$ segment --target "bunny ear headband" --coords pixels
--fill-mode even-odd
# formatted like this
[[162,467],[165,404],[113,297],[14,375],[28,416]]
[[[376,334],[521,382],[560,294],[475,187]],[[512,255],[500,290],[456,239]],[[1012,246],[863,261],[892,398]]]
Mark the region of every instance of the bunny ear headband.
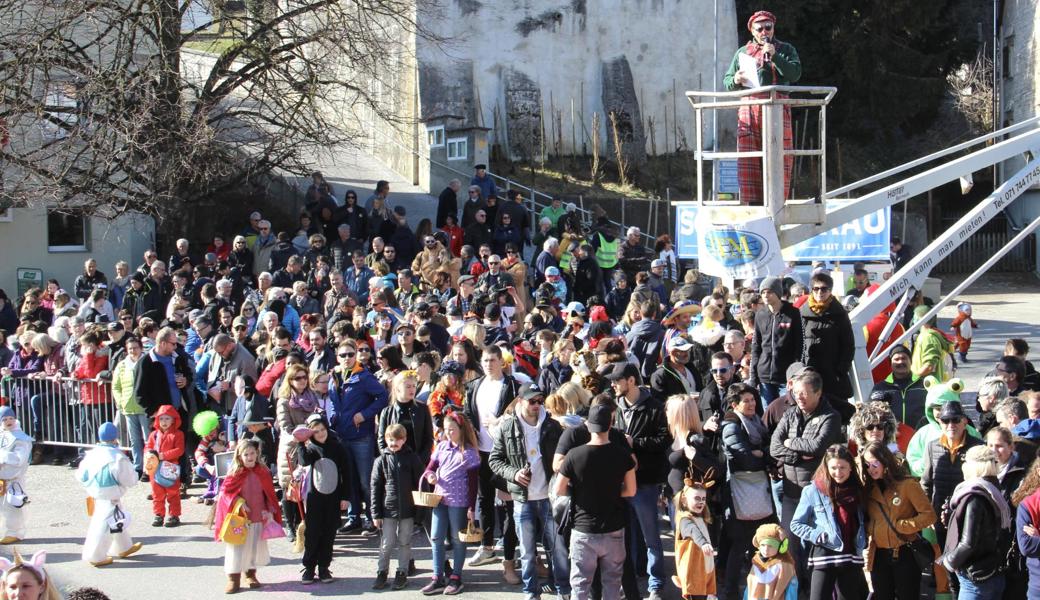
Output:
[[25,561],[17,550],[14,553],[13,561],[5,557],[0,557],[0,572],[5,576],[12,568],[20,566],[28,568],[35,572],[43,582],[46,582],[46,573],[44,569],[47,553],[43,550],[35,552],[28,561]]

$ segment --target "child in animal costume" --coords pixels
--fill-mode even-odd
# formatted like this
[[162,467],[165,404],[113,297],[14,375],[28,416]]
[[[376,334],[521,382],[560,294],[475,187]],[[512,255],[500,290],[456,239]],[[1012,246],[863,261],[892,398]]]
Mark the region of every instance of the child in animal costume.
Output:
[[951,323],[951,328],[955,334],[955,348],[961,360],[966,361],[966,354],[970,348],[973,336],[973,329],[978,328],[977,322],[972,317],[972,307],[970,303],[962,302],[957,305],[957,315]]
[[98,445],[85,453],[77,472],[77,480],[83,485],[92,504],[92,511],[81,559],[98,568],[113,563],[113,557],[125,558],[141,550],[142,544],[133,542],[129,532],[130,517],[120,501],[124,494],[139,481],[134,465],[118,447],[118,429],[110,421],[101,425],[98,430]]
[[185,450],[184,434],[181,430],[181,420],[177,409],[170,405],[164,405],[156,412],[153,429],[145,446],[146,460],[146,471],[150,471],[153,500],[153,527],[163,526],[170,527],[179,526],[181,512],[179,470],[175,468]]
[[27,513],[24,505],[14,506],[5,491],[13,489],[18,493],[24,495],[25,477],[30,461],[33,439],[23,432],[12,408],[5,406],[0,409],[0,480],[4,489],[0,493],[0,514],[5,524],[4,535],[0,543],[5,545],[17,542],[24,538],[26,534],[25,518]]
[[677,526],[675,530],[675,540],[676,574],[673,578],[673,583],[680,589],[683,600],[715,600],[716,589],[715,557],[718,553],[711,543],[709,528],[712,519],[707,502],[707,486],[688,477],[684,481],[684,487],[675,498]]
[[747,600],[798,600],[798,583],[794,561],[788,550],[788,537],[778,524],[763,524],[757,529],[751,544],[757,549],[747,578]]

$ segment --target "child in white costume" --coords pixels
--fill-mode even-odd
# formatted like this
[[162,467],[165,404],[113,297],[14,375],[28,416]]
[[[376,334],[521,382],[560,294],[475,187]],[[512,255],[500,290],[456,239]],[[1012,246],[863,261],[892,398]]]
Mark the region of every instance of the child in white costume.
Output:
[[26,533],[24,505],[20,507],[12,505],[6,491],[12,489],[24,495],[25,475],[29,466],[33,439],[23,432],[13,410],[8,405],[0,408],[0,478],[3,482],[4,491],[0,493],[0,514],[5,524],[4,535],[0,543],[5,545],[14,543],[24,539]]
[[121,497],[139,480],[134,465],[118,447],[118,429],[109,421],[98,427],[98,446],[86,452],[77,472],[77,480],[84,486],[89,497],[93,499],[93,509],[81,558],[96,567],[112,564],[114,555],[124,559],[141,549],[142,544],[133,542],[129,533],[130,517],[120,502]]

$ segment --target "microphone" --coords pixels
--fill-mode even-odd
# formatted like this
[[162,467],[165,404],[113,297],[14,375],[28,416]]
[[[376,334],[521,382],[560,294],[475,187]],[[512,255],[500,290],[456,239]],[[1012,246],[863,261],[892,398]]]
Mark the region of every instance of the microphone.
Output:
[[[770,62],[771,58],[771,55],[767,52],[763,54],[764,62]],[[770,44],[771,42],[771,38],[767,36],[763,38],[763,45]]]

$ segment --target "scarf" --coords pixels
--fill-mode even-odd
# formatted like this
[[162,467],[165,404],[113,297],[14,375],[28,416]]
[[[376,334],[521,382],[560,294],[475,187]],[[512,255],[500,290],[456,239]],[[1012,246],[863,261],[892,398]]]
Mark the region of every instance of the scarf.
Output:
[[811,311],[816,315],[820,315],[828,309],[834,300],[834,295],[829,296],[827,300],[823,302],[817,302],[813,296],[809,294],[808,300],[808,304]]
[[749,440],[753,446],[761,447],[764,440],[766,440],[768,435],[768,431],[761,419],[757,417],[751,418],[739,413],[734,413],[737,415],[748,434]]
[[844,483],[835,486],[833,499],[836,509],[836,518],[843,542],[843,548],[847,550],[854,546],[856,534],[859,526],[859,501],[855,489],[847,479]]
[[[757,65],[760,70],[766,65],[764,53],[761,46],[753,38],[744,46],[745,53],[755,59]],[[772,76],[772,81],[767,81],[763,79],[762,84],[766,86],[776,82],[775,66],[770,62],[770,73]],[[774,38],[770,41],[776,49],[779,49],[782,42]]]
[[304,411],[308,413],[313,413],[318,406],[318,399],[314,393],[308,389],[301,394],[291,393],[289,400],[289,404],[290,408]]

